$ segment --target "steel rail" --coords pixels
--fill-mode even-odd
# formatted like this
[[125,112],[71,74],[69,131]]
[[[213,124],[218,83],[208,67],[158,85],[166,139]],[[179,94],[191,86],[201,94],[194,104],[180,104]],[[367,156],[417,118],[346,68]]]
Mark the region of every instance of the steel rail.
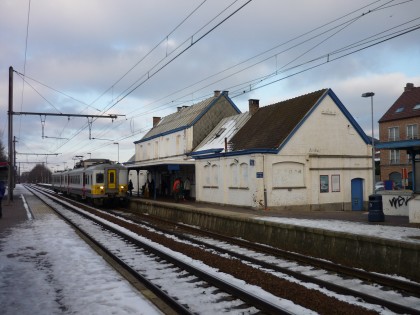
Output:
[[[157,296],[168,305],[175,311],[180,314],[189,315],[194,315],[190,311],[183,306],[170,296],[160,289],[147,279],[137,272],[123,261],[91,236],[85,231],[79,227],[73,222],[71,220],[49,205],[41,198],[35,194],[34,195],[36,196],[56,213],[72,227],[80,233],[91,242],[101,250],[125,270],[130,273],[133,277],[144,285]],[[37,189],[26,187],[29,191]],[[59,203],[63,206],[66,207],[65,203]],[[37,190],[40,193],[46,194],[44,192]],[[69,210],[74,211],[73,208]]]
[[[342,265],[297,253],[288,251],[262,244],[253,243],[245,240],[231,237],[205,230],[195,228],[191,226],[180,223],[173,222],[154,216],[148,215],[144,218],[156,220],[177,226],[186,230],[228,242],[240,246],[270,255],[296,261],[308,265],[354,277],[369,282],[374,282],[384,286],[388,286],[407,292],[416,296],[420,297],[420,284],[415,282],[411,282],[393,278],[388,276],[370,272]],[[147,224],[143,221],[138,220],[138,223]],[[139,216],[140,214],[136,213],[135,215]],[[151,224],[152,227],[157,227]],[[131,217],[130,219],[134,221]]]
[[[64,203],[58,200],[54,200],[54,201],[88,219],[99,225],[103,228],[112,232],[124,239],[144,249],[149,252],[154,254],[160,257],[181,269],[182,269],[209,283],[245,302],[268,314],[294,314],[289,311],[278,306],[270,302],[260,298],[236,286],[195,267],[183,262],[176,258],[158,249],[130,236],[111,226],[109,226],[103,222],[86,214],[70,208]],[[108,253],[109,251],[96,241],[95,244]],[[72,222],[58,212],[66,221]],[[44,191],[38,191],[50,198]],[[79,230],[79,228],[72,223],[70,224]],[[187,310],[187,312],[181,314],[192,314]],[[176,302],[171,301],[171,304],[175,303],[174,307],[176,307]],[[116,256],[117,263],[120,259]],[[111,257],[115,256],[111,253],[110,253]],[[133,270],[129,272],[132,272],[137,273]],[[126,265],[124,262],[122,266]],[[145,281],[149,282],[146,278]]]
[[[174,231],[158,227],[140,220],[137,221],[130,217],[130,220],[149,227],[166,234],[171,234],[181,239],[207,247],[232,256],[233,257],[279,272],[289,275],[301,281],[314,283],[329,290],[336,292],[336,293],[358,297],[369,303],[376,304],[386,307],[393,311],[398,313],[415,314],[420,314],[420,311],[388,300],[384,300],[372,295],[354,290],[350,288],[341,286],[334,283],[303,274],[298,272],[253,258],[221,247],[197,240],[193,238]],[[288,256],[287,260],[290,259],[289,253],[293,257],[297,256],[300,260],[300,262],[304,261],[305,265],[313,266],[312,261],[315,260],[316,267],[336,272],[338,274],[342,274],[343,269],[345,275],[352,275],[359,279],[380,284],[395,289],[402,290],[418,297],[420,290],[420,286],[416,283],[412,283],[391,278],[377,274],[373,274],[362,270],[359,270],[312,258],[299,254],[287,252]],[[273,256],[277,256],[279,250],[282,255],[284,251],[250,243],[246,241],[240,240],[215,233],[201,230],[184,224],[174,223],[157,217],[157,220],[177,226],[187,230],[193,231],[196,233],[221,239],[226,242],[244,247]],[[115,212],[113,214],[128,218]]]

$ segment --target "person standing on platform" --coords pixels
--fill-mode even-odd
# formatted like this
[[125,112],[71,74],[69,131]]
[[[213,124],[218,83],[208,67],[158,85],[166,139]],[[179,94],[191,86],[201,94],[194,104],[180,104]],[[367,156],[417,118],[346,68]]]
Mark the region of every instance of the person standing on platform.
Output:
[[130,179],[129,181],[128,188],[130,196],[132,196],[132,191],[134,187],[133,186],[132,180]]
[[0,180],[0,219],[2,216],[2,200],[4,196],[6,188],[4,181]]
[[174,197],[176,202],[179,202],[181,190],[181,182],[180,178],[176,178],[173,184],[173,189]]
[[190,196],[191,184],[189,179],[188,176],[184,182],[184,184],[183,188],[184,186],[185,195],[185,199],[188,200],[190,199]]

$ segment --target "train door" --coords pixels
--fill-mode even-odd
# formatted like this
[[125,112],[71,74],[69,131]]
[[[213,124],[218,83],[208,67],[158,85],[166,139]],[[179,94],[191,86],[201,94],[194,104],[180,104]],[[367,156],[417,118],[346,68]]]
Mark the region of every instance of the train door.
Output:
[[83,183],[82,190],[82,199],[85,199],[86,197],[86,176],[84,172],[82,174],[82,185]]
[[117,188],[117,184],[116,169],[108,169],[107,173],[108,185],[108,189],[115,189]]

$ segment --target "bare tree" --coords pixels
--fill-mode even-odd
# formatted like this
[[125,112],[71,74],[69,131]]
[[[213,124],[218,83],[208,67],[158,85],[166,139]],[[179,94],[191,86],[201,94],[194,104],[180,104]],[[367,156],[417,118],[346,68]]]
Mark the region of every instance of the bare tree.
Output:
[[50,170],[43,164],[38,164],[29,172],[28,177],[28,182],[33,183],[50,183],[52,174]]
[[2,142],[0,139],[0,162],[2,162],[7,161],[7,157],[5,153],[5,147],[4,147]]

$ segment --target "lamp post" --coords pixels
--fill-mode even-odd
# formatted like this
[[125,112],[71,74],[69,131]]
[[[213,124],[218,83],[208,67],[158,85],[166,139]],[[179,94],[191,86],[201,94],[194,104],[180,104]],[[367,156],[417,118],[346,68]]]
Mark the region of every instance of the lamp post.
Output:
[[372,135],[371,139],[372,145],[372,176],[373,174],[372,181],[372,193],[375,194],[375,148],[374,131],[374,127],[373,108],[373,96],[375,95],[374,92],[367,92],[362,94],[362,97],[366,98],[369,97],[371,98],[371,115],[372,131]]
[[115,143],[118,147],[118,164],[119,162],[119,143],[118,142],[114,142],[114,145]]

